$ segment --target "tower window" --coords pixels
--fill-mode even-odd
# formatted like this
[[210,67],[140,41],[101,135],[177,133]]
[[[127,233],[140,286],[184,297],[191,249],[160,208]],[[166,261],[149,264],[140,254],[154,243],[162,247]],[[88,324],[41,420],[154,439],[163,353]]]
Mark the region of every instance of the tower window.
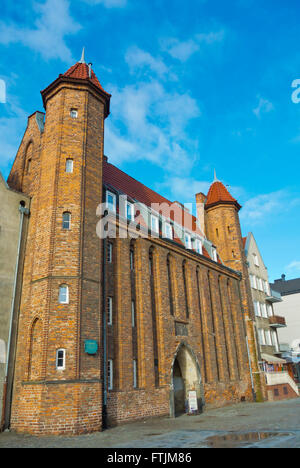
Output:
[[131,301],[131,311],[132,323],[132,327],[135,327],[135,301]]
[[71,225],[71,214],[68,212],[64,212],[63,215],[63,221],[62,225],[63,229],[68,230],[70,229]]
[[133,388],[137,388],[137,360],[133,360]]
[[70,158],[66,160],[66,173],[73,173],[73,159],[70,159]]
[[28,158],[27,165],[27,174],[29,174],[31,170],[32,161],[31,157],[29,160]]
[[56,353],[56,369],[59,370],[64,370],[65,368],[65,349],[58,349]]
[[62,304],[68,304],[69,302],[69,289],[67,285],[61,285],[59,289],[59,303]]
[[78,118],[78,111],[75,109],[71,109],[70,114],[71,118]]
[[110,241],[107,245],[107,261],[108,263],[112,263],[113,257],[113,245]]

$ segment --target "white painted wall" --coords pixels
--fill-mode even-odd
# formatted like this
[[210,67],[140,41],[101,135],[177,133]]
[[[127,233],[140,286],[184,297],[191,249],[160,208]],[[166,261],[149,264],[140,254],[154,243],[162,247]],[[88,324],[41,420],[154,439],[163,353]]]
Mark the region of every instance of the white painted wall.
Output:
[[277,303],[273,304],[274,314],[285,317],[287,325],[287,328],[278,328],[278,335],[280,343],[287,343],[291,346],[293,341],[300,338],[300,293],[282,296],[283,301],[281,303]]

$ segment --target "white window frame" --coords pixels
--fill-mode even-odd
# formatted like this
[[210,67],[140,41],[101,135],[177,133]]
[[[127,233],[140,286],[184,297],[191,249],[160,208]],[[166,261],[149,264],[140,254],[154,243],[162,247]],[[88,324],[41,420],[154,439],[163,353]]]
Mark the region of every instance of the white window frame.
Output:
[[279,350],[279,345],[277,333],[275,330],[272,330],[271,334],[272,342],[273,345],[278,353]]
[[150,217],[151,228],[151,232],[154,233],[158,234],[159,232],[159,217],[153,214],[151,214]]
[[68,173],[73,173],[74,165],[74,160],[72,158],[68,158],[66,159],[65,172]]
[[216,263],[218,259],[217,256],[217,249],[214,247],[212,247],[212,258]]
[[[69,286],[67,285],[60,285],[59,288],[59,303],[62,304],[69,304]],[[65,300],[62,300],[62,291],[64,290],[66,291],[64,295],[65,296]]]
[[261,313],[260,304],[258,301],[254,301],[255,316],[260,317],[261,317]]
[[108,242],[107,245],[107,263],[112,263],[113,257],[113,246],[112,242]]
[[261,303],[262,317],[264,318],[268,318],[268,314],[266,305],[265,303]]
[[253,257],[254,265],[258,267],[260,266],[258,257],[256,253],[253,253]]
[[[116,210],[117,198],[116,194],[111,192],[107,190],[106,191],[106,207],[109,212],[116,213]],[[112,198],[113,201],[111,205],[109,202],[109,197],[113,197]]]
[[184,235],[184,242],[186,249],[187,249],[191,250],[192,248],[192,237],[189,233],[185,232]]
[[78,118],[78,110],[74,108],[73,107],[70,111],[70,114],[71,118]]
[[133,361],[133,388],[137,389],[137,361],[135,358]]
[[197,253],[202,255],[203,251],[203,245],[201,240],[199,239],[195,239],[194,244],[195,250]]
[[[66,366],[66,350],[62,348],[58,349],[57,348],[56,355],[56,369],[59,370],[65,370]],[[61,358],[63,361],[63,365],[59,365],[58,362]],[[59,357],[59,353],[62,352],[63,354],[63,356],[61,357]]]
[[112,359],[108,359],[107,364],[107,382],[108,390],[112,390],[113,388],[113,361]]
[[273,317],[274,315],[274,313],[273,308],[271,304],[269,304],[267,305],[268,317]]
[[108,296],[107,299],[107,325],[112,325],[113,323],[113,298],[110,296]]
[[258,328],[258,332],[259,340],[260,345],[265,345],[266,343],[265,335],[264,330],[260,328],[259,330]]
[[169,223],[165,222],[164,225],[164,237],[168,239],[173,240],[173,232],[172,225]]
[[[125,215],[126,219],[130,221],[134,221],[134,204],[128,201],[126,201],[125,207],[126,211]],[[128,207],[130,212],[129,214],[128,212]]]
[[264,290],[263,284],[263,280],[260,278],[258,278],[258,290],[263,292]]
[[268,346],[272,346],[272,341],[271,334],[270,330],[265,330],[265,333],[266,343]]

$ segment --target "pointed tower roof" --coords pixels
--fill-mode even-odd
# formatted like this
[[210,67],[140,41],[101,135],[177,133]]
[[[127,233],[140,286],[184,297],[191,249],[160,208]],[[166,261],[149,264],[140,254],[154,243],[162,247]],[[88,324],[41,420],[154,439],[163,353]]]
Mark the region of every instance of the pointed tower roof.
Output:
[[215,174],[215,180],[211,186],[208,193],[205,208],[206,209],[219,204],[231,204],[235,205],[238,209],[239,211],[241,208],[241,204],[240,206],[236,199],[234,199],[226,188],[223,183],[218,180],[217,179]]
[[58,78],[45,89],[41,92],[43,99],[45,109],[46,107],[46,97],[51,90],[55,87],[61,82],[67,82],[75,84],[89,84],[93,89],[99,93],[104,100],[106,105],[106,117],[109,113],[110,100],[111,95],[104,90],[99,81],[97,77],[92,69],[92,64],[87,64],[85,61],[85,49],[83,48],[81,60],[69,68],[64,74],[60,74]]

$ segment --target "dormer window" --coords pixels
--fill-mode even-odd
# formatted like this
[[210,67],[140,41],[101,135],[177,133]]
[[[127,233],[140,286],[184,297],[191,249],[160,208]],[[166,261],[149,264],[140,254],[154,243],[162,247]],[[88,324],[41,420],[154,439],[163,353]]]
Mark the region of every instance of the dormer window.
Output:
[[133,221],[134,219],[134,207],[133,203],[127,202],[126,203],[126,216],[127,220]]
[[184,239],[185,243],[185,247],[188,249],[191,249],[192,247],[191,236],[187,233],[185,233]]
[[173,232],[171,224],[167,223],[165,223],[164,228],[164,234],[165,238],[170,239],[172,240],[173,238]]
[[151,231],[154,233],[159,233],[159,218],[157,216],[153,215],[151,215]]
[[107,209],[111,212],[116,212],[116,196],[115,194],[108,191],[106,191],[106,203]]
[[202,254],[203,250],[202,252],[202,243],[200,239],[196,239],[194,243],[194,246],[195,250],[198,254]]
[[77,109],[71,109],[70,114],[71,118],[78,118],[78,113]]
[[217,256],[217,252],[216,248],[213,247],[212,250],[212,258],[216,263],[218,259]]

